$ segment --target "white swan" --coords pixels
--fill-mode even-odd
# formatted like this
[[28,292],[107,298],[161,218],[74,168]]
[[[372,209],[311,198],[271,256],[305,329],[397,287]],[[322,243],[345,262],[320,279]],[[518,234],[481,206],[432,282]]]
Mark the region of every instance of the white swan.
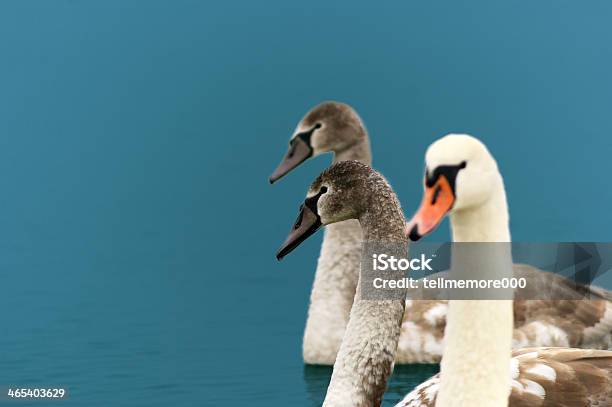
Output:
[[[439,375],[422,384],[397,405],[404,407],[429,406],[447,407],[452,406],[593,406],[612,405],[612,351],[565,348],[531,348],[515,351],[511,358],[511,344],[513,320],[512,302],[508,300],[450,300],[448,311],[448,322],[445,334],[445,347]],[[450,217],[453,242],[510,242],[509,221],[504,184],[495,161],[483,144],[475,138],[465,135],[449,135],[432,144],[426,154],[426,169],[425,198],[419,210],[406,229],[413,241],[434,229],[447,213]],[[494,256],[499,267],[495,271],[501,277],[512,274],[512,268],[503,266],[512,262],[507,248]]]
[[[348,220],[330,225],[326,228],[312,288],[303,341],[303,360],[309,364],[333,365],[345,331],[357,284],[362,240],[361,228],[356,220]],[[513,346],[517,348],[529,346],[565,346],[607,349],[612,347],[612,303],[608,301],[578,301],[571,307],[559,308],[550,302],[516,301],[514,305],[515,323]],[[270,182],[275,182],[311,157],[331,151],[334,155],[333,162],[356,160],[367,165],[371,164],[370,142],[365,125],[355,110],[348,105],[337,102],[324,102],[309,111],[299,123],[291,139],[289,150],[270,178]],[[437,363],[441,360],[448,307],[447,301],[426,300],[420,301],[408,300],[396,357],[396,363]],[[540,273],[537,269],[516,264],[515,273]]]

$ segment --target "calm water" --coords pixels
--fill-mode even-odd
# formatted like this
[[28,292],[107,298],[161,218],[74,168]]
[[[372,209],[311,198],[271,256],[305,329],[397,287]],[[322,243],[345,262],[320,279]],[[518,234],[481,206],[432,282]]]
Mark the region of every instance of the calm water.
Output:
[[[484,140],[498,160],[508,192],[515,241],[612,241],[611,189],[599,181],[612,172],[610,150],[612,87],[611,3],[603,0],[587,3],[551,0],[520,4],[481,0],[466,5],[455,2],[399,2],[374,7],[367,1],[252,2],[138,1],[0,1],[0,385],[68,387],[72,405],[82,406],[317,405],[323,397],[329,369],[304,367],[301,361],[301,337],[321,232],[279,264],[273,256],[289,229],[309,183],[329,162],[329,156],[317,158],[271,188],[266,179],[285,151],[288,138],[305,110],[330,97],[353,104],[363,117],[371,134],[374,162],[396,189],[407,215],[420,203],[423,154],[428,144],[447,132],[470,132]],[[436,370],[432,367],[398,368],[387,397],[389,405]],[[448,240],[448,228],[443,225],[431,240]]]
[[[303,367],[299,355],[299,324],[289,322],[296,319],[275,302],[281,300],[273,295],[262,298],[249,297],[248,290],[231,293],[214,304],[207,302],[206,279],[200,277],[207,269],[182,265],[177,253],[158,251],[119,251],[110,256],[99,253],[94,265],[79,261],[79,253],[87,249],[77,245],[69,249],[76,254],[69,262],[60,258],[64,252],[57,247],[46,255],[40,247],[34,260],[25,248],[20,255],[30,260],[25,264],[10,264],[10,269],[19,276],[9,280],[2,299],[6,329],[0,340],[0,346],[3,350],[0,383],[28,386],[66,386],[71,393],[71,403],[78,405],[233,405],[249,401],[252,405],[281,404],[294,399],[298,405],[318,405],[324,396],[331,368]],[[399,368],[387,399],[394,401],[419,381],[435,372],[435,367]],[[269,285],[270,281],[253,281],[245,284],[256,290]],[[207,306],[216,307],[218,317]],[[235,323],[241,328],[237,331],[231,327]],[[227,332],[234,332],[238,337],[230,337]]]
[[[332,370],[326,367],[303,367],[299,352],[302,314],[295,316],[283,303],[291,294],[271,279],[252,277],[236,290],[230,290],[211,301],[205,256],[167,250],[144,250],[136,247],[156,246],[156,239],[144,237],[133,247],[120,248],[110,245],[114,253],[93,253],[75,241],[73,247],[59,247],[55,242],[45,242],[49,247],[12,248],[23,260],[13,258],[9,268],[11,277],[4,287],[2,296],[3,322],[7,328],[0,339],[1,358],[0,383],[24,386],[64,386],[69,389],[72,405],[234,405],[248,401],[252,405],[284,404],[292,400],[298,405],[311,406],[320,405]],[[437,366],[397,367],[387,398],[390,406],[415,385],[436,372]],[[182,256],[189,256],[191,265],[186,265]],[[266,290],[266,296],[257,296],[258,290]]]

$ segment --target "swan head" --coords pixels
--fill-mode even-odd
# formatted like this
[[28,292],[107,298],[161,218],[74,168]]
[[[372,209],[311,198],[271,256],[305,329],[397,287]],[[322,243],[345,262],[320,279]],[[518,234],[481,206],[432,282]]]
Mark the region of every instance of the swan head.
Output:
[[369,190],[368,183],[372,178],[383,178],[368,166],[356,161],[343,161],[333,165],[319,175],[310,186],[305,199],[300,207],[298,216],[287,238],[278,251],[276,257],[280,260],[292,251],[313,234],[322,226],[350,219],[358,219],[365,209],[366,196]]
[[337,102],[323,102],[308,112],[298,124],[295,131],[290,140],[288,150],[281,162],[269,178],[269,182],[273,183],[287,174],[309,158],[328,152],[339,153],[361,141],[366,137],[363,123],[353,108],[346,104]]
[[447,215],[477,207],[488,201],[498,186],[503,184],[496,162],[484,144],[476,138],[469,135],[450,134],[432,143],[426,153],[425,163],[424,194],[421,206],[406,227],[406,234],[411,240],[415,241],[433,231],[443,219]]

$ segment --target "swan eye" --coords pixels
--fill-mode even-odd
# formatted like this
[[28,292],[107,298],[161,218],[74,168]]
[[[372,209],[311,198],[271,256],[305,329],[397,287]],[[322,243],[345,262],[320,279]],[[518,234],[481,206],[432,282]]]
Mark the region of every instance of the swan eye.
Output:
[[467,162],[466,161],[462,161],[459,165],[459,168],[462,169],[466,168],[467,164]]
[[320,194],[323,194],[327,192],[328,190],[329,189],[325,186],[322,186],[320,190]]
[[322,127],[321,123],[316,123],[314,127],[316,129],[318,129]]

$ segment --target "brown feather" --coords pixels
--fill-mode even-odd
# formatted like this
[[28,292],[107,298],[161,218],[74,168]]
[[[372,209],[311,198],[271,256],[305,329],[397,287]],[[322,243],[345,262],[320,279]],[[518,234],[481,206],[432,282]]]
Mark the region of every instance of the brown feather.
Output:
[[[513,358],[518,367],[518,376],[513,379],[513,385],[509,399],[509,407],[607,407],[612,406],[612,351],[566,348],[525,348],[513,352]],[[437,388],[432,392],[432,386],[437,386],[439,379],[439,373],[419,386],[403,399],[397,406],[404,407],[434,407],[437,394]],[[554,371],[554,378],[545,374]],[[538,393],[538,385],[543,391],[543,395]]]

